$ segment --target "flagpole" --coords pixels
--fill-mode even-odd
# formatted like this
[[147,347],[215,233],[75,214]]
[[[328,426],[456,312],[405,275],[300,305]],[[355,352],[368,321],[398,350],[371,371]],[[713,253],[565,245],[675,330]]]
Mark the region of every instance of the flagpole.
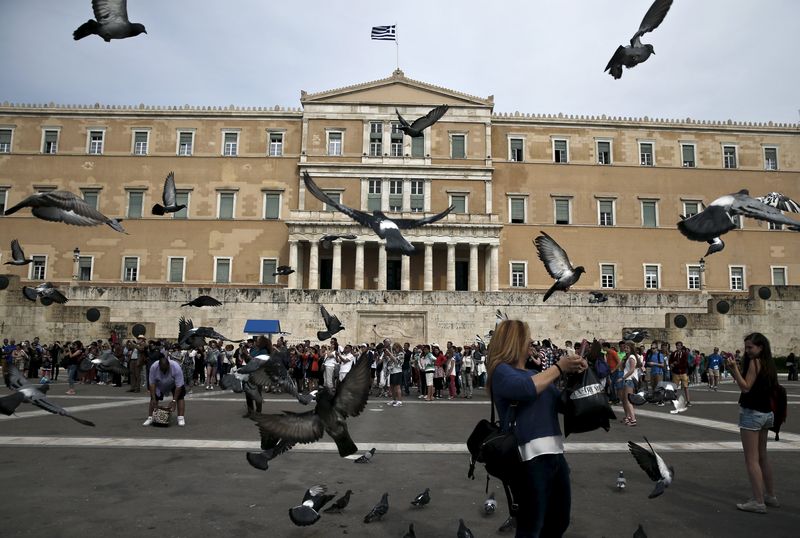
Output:
[[399,71],[399,41],[397,38],[397,23],[395,23],[395,32],[396,52],[396,67]]

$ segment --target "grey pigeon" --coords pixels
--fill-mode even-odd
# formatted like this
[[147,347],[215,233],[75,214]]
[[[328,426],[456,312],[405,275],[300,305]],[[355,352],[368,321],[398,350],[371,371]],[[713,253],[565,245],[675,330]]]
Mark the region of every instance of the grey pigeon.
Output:
[[639,465],[656,484],[654,490],[649,494],[648,498],[654,498],[660,496],[672,482],[674,477],[674,470],[672,466],[667,466],[663,459],[658,455],[645,436],[645,440],[650,448],[649,452],[639,445],[629,440],[628,445],[629,449]]
[[419,493],[410,503],[415,506],[420,508],[425,506],[430,503],[431,498],[430,495],[430,489],[426,488],[423,492]]
[[[7,416],[12,415],[16,410],[25,400],[25,395],[21,392],[15,392],[0,398],[0,413]],[[6,383],[9,388],[11,387],[7,379]]]
[[374,456],[376,449],[373,447],[368,451],[364,454],[358,458],[354,460],[354,463],[362,464],[365,463],[370,463],[373,456]]
[[5,265],[14,265],[18,266],[25,265],[32,263],[33,259],[26,259],[24,252],[16,238],[11,241],[11,248],[12,260],[8,262],[5,262]]
[[483,506],[484,514],[489,515],[494,514],[496,510],[497,506],[497,502],[495,498],[495,494],[496,493],[492,492],[487,499],[485,499]]
[[332,503],[329,507],[324,510],[324,512],[329,513],[341,513],[344,508],[346,508],[349,503],[350,497],[353,491],[348,489],[344,495]]
[[261,442],[261,452],[246,452],[246,460],[255,468],[266,471],[269,466],[268,462],[291,449],[295,443],[267,436],[263,436]]
[[127,0],[92,0],[92,6],[95,18],[89,20],[76,29],[73,33],[74,40],[79,40],[90,35],[97,35],[107,42],[113,39],[122,39],[136,36],[142,33],[147,33],[144,25],[137,23],[131,23],[128,18],[127,9]]
[[703,257],[700,261],[712,254],[722,251],[725,247],[725,243],[718,236],[707,241],[709,245],[708,249]]
[[642,35],[657,28],[663,21],[672,4],[672,0],[655,0],[645,15],[638,30],[631,39],[629,46],[619,46],[603,71],[608,71],[615,80],[622,77],[622,67],[632,68],[648,59],[650,55],[655,54],[653,46],[649,44],[642,44],[640,39]]
[[543,262],[548,273],[551,277],[557,280],[546,293],[543,299],[544,303],[556,290],[566,291],[579,280],[581,274],[585,272],[584,266],[580,266],[573,268],[566,253],[561,246],[547,234],[541,231],[541,235],[534,239],[534,243],[537,249],[539,258]]
[[459,519],[459,526],[457,532],[457,538],[474,538],[474,534],[472,532],[465,524],[464,519]]
[[[289,374],[286,365],[288,361],[288,353],[287,349],[279,350],[274,347],[271,355],[258,355],[254,357],[245,365],[237,369],[235,374],[243,383],[256,386],[278,385],[282,390],[295,397],[299,403],[306,405],[313,401],[317,391],[307,394],[301,394],[298,390],[297,386]],[[261,395],[251,394],[257,401],[261,401]],[[246,386],[243,390],[247,392]]]
[[70,192],[57,190],[29,196],[19,203],[5,211],[5,216],[10,215],[25,207],[30,207],[34,216],[43,220],[79,226],[96,226],[102,224],[106,224],[116,231],[126,233],[120,224],[120,220],[108,218],[78,196]]
[[424,116],[417,119],[410,123],[402,117],[396,108],[396,113],[400,124],[399,129],[412,138],[420,137],[424,136],[423,131],[438,121],[449,109],[449,105],[441,105],[432,109]]
[[498,528],[498,532],[505,532],[516,528],[516,520],[513,515],[509,515],[502,525]]
[[320,237],[320,242],[324,248],[330,248],[332,242],[334,242],[340,239],[348,240],[352,241],[357,239],[357,235],[353,234],[327,234]]
[[64,304],[69,301],[66,296],[49,282],[45,282],[38,285],[34,288],[26,286],[22,287],[23,296],[28,299],[35,302],[37,298],[40,298],[44,304],[44,298],[60,304]]
[[323,341],[330,338],[345,328],[341,323],[337,316],[328,313],[324,306],[320,305],[320,311],[326,327],[326,331],[318,331],[317,336],[318,340]]
[[239,394],[244,392],[246,394],[255,401],[259,403],[263,401],[263,397],[254,384],[249,381],[249,374],[239,374],[238,371],[223,375],[220,379],[220,385],[223,390],[231,390],[235,393]]
[[327,489],[325,485],[315,485],[308,489],[305,493],[301,504],[289,509],[290,520],[297,526],[308,526],[313,524],[320,519],[319,510],[326,504],[336,496],[334,495],[326,495]]
[[410,522],[408,531],[404,534],[403,538],[416,538],[415,530],[414,528],[414,524]]
[[7,371],[9,375],[9,383],[10,387],[23,395],[24,399],[21,400],[17,397],[4,401],[2,405],[4,414],[9,414],[8,410],[14,411],[13,404],[19,405],[22,401],[30,403],[44,410],[57,415],[68,417],[83,425],[95,427],[94,423],[85,419],[81,419],[71,414],[70,412],[47,399],[46,394],[49,388],[49,384],[39,385],[29,384],[17,367],[13,365],[8,365]]
[[589,300],[589,304],[596,304],[606,302],[608,301],[608,296],[601,292],[592,291],[589,292],[591,296]]
[[109,372],[121,375],[127,375],[128,370],[114,354],[111,350],[104,350],[97,358],[91,359],[91,363],[96,366],[98,371],[103,372]]
[[690,240],[697,241],[711,241],[738,227],[733,217],[738,216],[748,217],[788,226],[790,230],[800,231],[800,223],[783,215],[780,210],[755,198],[749,197],[749,190],[743,189],[736,193],[723,196],[716,199],[700,212],[677,223],[679,231]]
[[781,211],[796,213],[800,213],[800,205],[789,197],[777,192],[771,192],[766,195],[756,198],[756,199]]
[[648,331],[645,329],[637,328],[623,333],[623,339],[637,343],[641,343],[648,335]]
[[261,432],[292,442],[309,443],[319,440],[326,431],[334,440],[342,458],[355,453],[359,450],[348,433],[346,418],[358,416],[362,412],[366,405],[371,385],[371,368],[368,360],[358,360],[339,385],[337,390],[334,394],[326,387],[320,388],[316,396],[316,405],[314,410],[302,413],[295,413],[284,411],[284,415],[263,415],[255,418]]
[[414,228],[433,223],[442,219],[453,210],[454,205],[439,213],[419,219],[390,219],[381,211],[375,210],[370,214],[359,210],[353,209],[330,198],[312,179],[308,172],[304,172],[303,176],[306,187],[311,194],[321,201],[343,213],[362,225],[370,228],[382,239],[386,240],[386,251],[392,253],[399,253],[403,255],[411,255],[417,250],[403,236],[400,231]]
[[376,520],[380,520],[388,511],[389,507],[388,500],[388,493],[384,493],[379,501],[363,519],[364,523],[369,523]]
[[157,215],[163,215],[166,213],[174,213],[186,208],[186,204],[177,204],[177,193],[174,178],[174,172],[170,172],[165,179],[162,195],[162,199],[163,205],[156,203],[152,208],[152,214]]
[[239,342],[241,341],[231,340],[222,335],[210,327],[194,327],[192,320],[181,317],[179,320],[179,332],[178,343],[182,346],[188,346],[194,348],[202,347],[205,343],[205,339],[208,338],[215,340],[221,340],[231,342]]
[[628,400],[632,405],[636,406],[640,406],[647,403],[646,395],[646,391],[642,391],[635,393],[629,393],[627,396]]
[[282,266],[278,266],[272,276],[287,276],[290,274],[295,272],[295,270],[289,266],[283,265]]
[[210,307],[217,307],[222,305],[223,303],[210,296],[206,295],[201,295],[196,298],[186,303],[179,305],[182,307],[186,306],[201,307],[209,306]]
[[639,524],[638,527],[633,536],[633,538],[647,538],[647,536],[641,524]]
[[626,486],[626,479],[624,476],[624,471],[620,470],[617,477],[616,486],[617,490],[621,492],[625,490]]

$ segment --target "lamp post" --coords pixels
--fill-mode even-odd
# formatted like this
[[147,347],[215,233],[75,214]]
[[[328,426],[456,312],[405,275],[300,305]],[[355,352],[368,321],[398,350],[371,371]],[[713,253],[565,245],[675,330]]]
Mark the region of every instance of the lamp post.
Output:
[[77,281],[79,277],[79,273],[80,269],[79,265],[80,259],[80,250],[77,246],[73,251],[73,272],[72,277],[73,281]]
[[699,261],[700,267],[699,272],[700,270],[700,289],[701,293],[704,289],[705,285],[705,275],[704,277],[705,269],[705,261],[702,257]]

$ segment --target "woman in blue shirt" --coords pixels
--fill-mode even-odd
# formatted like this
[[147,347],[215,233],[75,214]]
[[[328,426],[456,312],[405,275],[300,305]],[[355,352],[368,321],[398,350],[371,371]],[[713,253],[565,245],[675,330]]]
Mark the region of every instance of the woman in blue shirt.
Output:
[[585,360],[577,356],[563,356],[549,368],[539,373],[524,369],[530,340],[530,330],[527,323],[517,320],[505,320],[495,328],[488,354],[488,388],[503,422],[512,402],[518,402],[516,413],[516,434],[522,461],[520,471],[509,484],[518,508],[516,538],[561,537],[569,526],[571,499],[569,468],[563,454],[563,438],[558,419],[556,407],[560,391],[553,385],[563,373],[582,372],[588,366]]

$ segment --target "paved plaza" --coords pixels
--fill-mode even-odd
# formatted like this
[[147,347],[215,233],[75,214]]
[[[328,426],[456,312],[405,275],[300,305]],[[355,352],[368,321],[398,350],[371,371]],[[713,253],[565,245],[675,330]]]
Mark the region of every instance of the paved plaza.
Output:
[[[489,415],[488,398],[479,390],[474,400],[421,402],[414,391],[403,407],[387,407],[385,398],[371,398],[363,414],[347,422],[361,452],[377,447],[372,464],[356,466],[351,459],[339,458],[329,437],[313,445],[301,445],[273,461],[265,473],[247,465],[245,451],[259,448],[258,430],[252,422],[242,418],[244,396],[195,388],[187,401],[187,427],[141,427],[147,408],[147,397],[127,393],[123,387],[77,385],[78,396],[65,396],[66,385],[60,381],[51,388],[51,398],[74,413],[97,423],[94,429],[23,404],[16,416],[0,418],[0,460],[4,497],[2,536],[125,536],[402,537],[412,521],[419,537],[454,537],[461,517],[477,536],[504,536],[496,531],[508,513],[500,483],[492,479],[488,487],[497,493],[499,511],[492,516],[481,515],[486,483],[482,466],[475,481],[467,480],[468,458],[465,441],[476,421]],[[611,430],[572,435],[567,440],[567,458],[572,470],[573,504],[569,537],[630,537],[641,522],[649,537],[754,536],[767,533],[770,538],[798,536],[800,525],[800,384],[785,382],[789,396],[789,418],[779,441],[769,445],[781,507],[763,515],[738,512],[733,504],[748,499],[749,489],[736,422],[738,390],[728,381],[716,393],[699,386],[692,389],[693,406],[683,415],[671,415],[666,407],[646,406],[638,408],[636,428],[614,423]],[[325,514],[313,527],[293,527],[286,510],[300,501],[307,486],[325,482],[331,491],[354,490],[349,507],[340,515]],[[675,469],[675,482],[661,498],[647,500],[652,484],[627,451],[627,440],[642,442],[645,435]],[[386,491],[391,509],[382,521],[365,525],[361,519]],[[302,406],[285,397],[268,395],[263,411],[299,410]],[[409,502],[428,486],[431,490],[431,504],[419,510]],[[622,494],[615,490],[617,471],[624,470],[629,488]]]

